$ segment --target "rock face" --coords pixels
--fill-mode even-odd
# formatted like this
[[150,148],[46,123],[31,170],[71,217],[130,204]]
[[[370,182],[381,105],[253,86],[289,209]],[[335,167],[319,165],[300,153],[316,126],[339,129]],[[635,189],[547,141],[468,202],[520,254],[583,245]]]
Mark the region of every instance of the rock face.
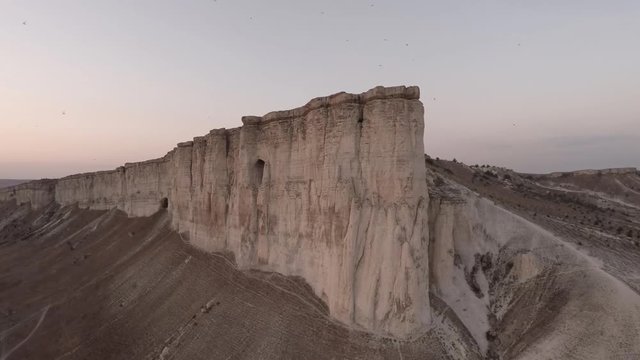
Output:
[[180,144],[161,159],[129,164],[112,171],[75,175],[45,184],[36,182],[0,191],[0,201],[16,198],[19,203],[30,202],[36,209],[54,200],[63,205],[78,204],[81,208],[100,209],[120,208],[130,216],[148,216],[167,206],[174,227],[194,245],[207,251],[231,251],[240,269],[256,269],[303,277],[327,304],[333,317],[344,323],[367,331],[403,338],[422,332],[430,321],[428,290],[428,196],[423,152],[424,111],[417,87],[378,87],[359,95],[341,93],[313,100],[303,107],[288,111],[273,112],[261,117],[244,117],[241,128],[212,130],[208,135]]
[[0,201],[4,202],[14,200],[19,204],[30,203],[33,209],[38,209],[54,201],[55,195],[56,180],[49,180],[47,179],[25,183],[10,187],[0,189]]

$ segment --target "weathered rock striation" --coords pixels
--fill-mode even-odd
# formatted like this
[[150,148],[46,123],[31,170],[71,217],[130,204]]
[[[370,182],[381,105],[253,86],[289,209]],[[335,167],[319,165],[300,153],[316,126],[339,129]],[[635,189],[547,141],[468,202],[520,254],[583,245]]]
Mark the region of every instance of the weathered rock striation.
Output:
[[424,111],[417,87],[378,87],[358,95],[343,93],[315,99],[297,109],[270,113],[262,117],[243,117],[241,128],[212,130],[209,134],[180,144],[161,159],[129,164],[115,170],[77,175],[0,190],[0,201],[13,199],[39,208],[55,200],[62,205],[78,204],[80,208],[99,209],[119,208],[132,216],[149,216],[162,207],[167,207],[174,227],[194,245],[207,251],[231,251],[240,269],[256,269],[303,277],[328,305],[332,316],[345,324],[376,333],[406,338],[423,331],[430,320],[428,289],[428,196],[423,152]]

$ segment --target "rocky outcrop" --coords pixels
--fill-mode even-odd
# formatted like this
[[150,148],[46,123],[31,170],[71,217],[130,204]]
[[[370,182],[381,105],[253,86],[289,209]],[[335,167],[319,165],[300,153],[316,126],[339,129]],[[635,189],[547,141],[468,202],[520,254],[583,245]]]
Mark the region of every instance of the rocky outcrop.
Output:
[[207,251],[231,251],[239,268],[264,270],[303,277],[327,304],[333,317],[346,324],[372,332],[405,338],[423,331],[430,320],[428,292],[428,197],[423,156],[424,111],[417,87],[378,87],[359,95],[343,93],[315,99],[298,109],[270,113],[262,117],[243,117],[241,128],[212,130],[209,134],[178,145],[163,158],[124,166],[112,171],[75,175],[57,180],[43,196],[37,181],[21,189],[0,190],[0,200],[9,200],[12,190],[18,202],[30,202],[35,208],[54,200],[63,205],[78,204],[81,208],[100,209],[118,208],[133,216],[147,216],[167,206],[174,227],[194,245]]
[[45,179],[45,180],[34,181],[27,183],[20,184],[15,186],[0,189],[0,202],[15,201],[19,204],[29,203],[35,209],[41,208],[53,202],[55,197],[55,192],[56,180]]

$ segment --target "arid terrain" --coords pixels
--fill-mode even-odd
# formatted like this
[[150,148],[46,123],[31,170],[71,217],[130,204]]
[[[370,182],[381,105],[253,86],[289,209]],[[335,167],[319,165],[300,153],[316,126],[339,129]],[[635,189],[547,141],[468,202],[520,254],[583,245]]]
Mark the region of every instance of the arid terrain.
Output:
[[402,351],[403,359],[446,358],[444,349],[435,330],[414,341],[403,343],[350,330],[330,319],[325,305],[313,295],[303,281],[271,273],[241,272],[234,268],[232,257],[224,254],[206,254],[184,243],[178,234],[170,230],[165,210],[147,218],[128,219],[121,211],[92,211],[52,206],[35,212],[10,204],[3,204],[0,216],[0,274],[1,321],[4,353],[2,359],[243,359],[269,359],[394,358]]
[[[473,310],[471,301],[467,310],[437,299],[432,305],[438,315],[435,326],[418,339],[400,341],[349,329],[329,318],[326,305],[311,292],[302,279],[261,272],[235,270],[232,254],[206,254],[185,243],[170,227],[165,209],[145,218],[128,218],[121,211],[95,211],[53,205],[37,211],[3,202],[0,212],[0,301],[3,352],[2,359],[259,359],[423,359],[484,358],[460,317]],[[513,255],[504,255],[510,248],[500,249],[498,258],[480,261],[481,266],[470,270],[486,273],[491,323],[486,333],[491,356],[507,359],[525,358],[595,358],[636,359],[638,354],[625,352],[626,341],[638,338],[637,322],[640,286],[640,176],[637,172],[550,176],[519,174],[499,167],[471,167],[460,163],[426,158],[433,201],[461,204],[471,201],[463,194],[469,191],[557,236],[563,241],[555,246],[571,248],[601,263],[602,275],[584,265],[552,260],[554,256],[565,257],[564,252],[546,248],[549,264],[535,263]],[[621,286],[619,304],[612,304],[607,282]],[[564,336],[558,353],[545,353],[545,343]],[[595,343],[603,352],[583,357],[583,349]],[[466,281],[481,294],[481,286],[467,274]],[[521,271],[527,280],[516,280],[515,271]],[[433,289],[435,300],[440,290]]]
[[[497,263],[505,268],[495,268],[496,257],[490,262],[481,256],[479,266],[484,271],[488,281],[490,329],[488,335],[490,354],[505,359],[640,359],[637,344],[640,334],[637,323],[640,309],[640,215],[640,173],[635,169],[620,169],[585,172],[571,172],[545,175],[519,174],[504,168],[482,165],[469,166],[455,161],[446,161],[427,157],[426,161],[433,184],[431,188],[434,198],[441,197],[445,203],[468,204],[475,201],[483,201],[501,209],[492,216],[487,216],[488,208],[481,208],[485,226],[502,218],[520,218],[519,222],[528,224],[534,233],[525,236],[530,238],[545,237],[544,241],[523,246],[515,245],[520,241],[514,236],[498,250]],[[499,223],[497,232],[483,231],[485,239],[496,236],[508,236],[510,225]],[[467,280],[476,290],[483,287],[475,283],[467,275]],[[513,278],[514,269],[521,273]]]
[[517,173],[505,168],[434,159],[423,154],[424,110],[417,87],[391,87],[377,87],[361,94],[340,93],[315,99],[297,109],[243,117],[241,128],[215,130],[178,145],[162,158],[127,164],[117,169],[30,182],[0,189],[0,359],[330,359],[640,359],[640,173],[635,168],[582,171],[541,175]]

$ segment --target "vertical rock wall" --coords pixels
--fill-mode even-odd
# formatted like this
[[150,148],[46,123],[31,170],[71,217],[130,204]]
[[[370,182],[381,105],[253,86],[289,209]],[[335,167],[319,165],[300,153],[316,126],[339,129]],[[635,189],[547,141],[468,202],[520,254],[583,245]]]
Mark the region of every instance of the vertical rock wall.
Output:
[[44,179],[45,180],[33,181],[28,183],[24,183],[14,186],[0,189],[0,202],[15,201],[19,204],[30,203],[32,208],[37,209],[44,207],[54,201],[55,195],[56,180]]
[[207,135],[182,144],[160,159],[126,165],[114,171],[76,175],[58,180],[54,192],[56,201],[63,205],[76,203],[83,208],[106,209],[117,207],[132,216],[147,216],[158,210],[166,199],[175,229],[188,237],[192,244],[208,251],[232,251],[240,268],[274,271],[287,275],[302,276],[329,306],[332,316],[346,324],[376,333],[405,337],[421,332],[430,320],[428,296],[428,241],[426,173],[423,158],[424,112],[417,87],[378,88],[359,95],[342,93],[313,100],[301,108],[268,114],[263,117],[244,117],[242,128],[213,130]]

